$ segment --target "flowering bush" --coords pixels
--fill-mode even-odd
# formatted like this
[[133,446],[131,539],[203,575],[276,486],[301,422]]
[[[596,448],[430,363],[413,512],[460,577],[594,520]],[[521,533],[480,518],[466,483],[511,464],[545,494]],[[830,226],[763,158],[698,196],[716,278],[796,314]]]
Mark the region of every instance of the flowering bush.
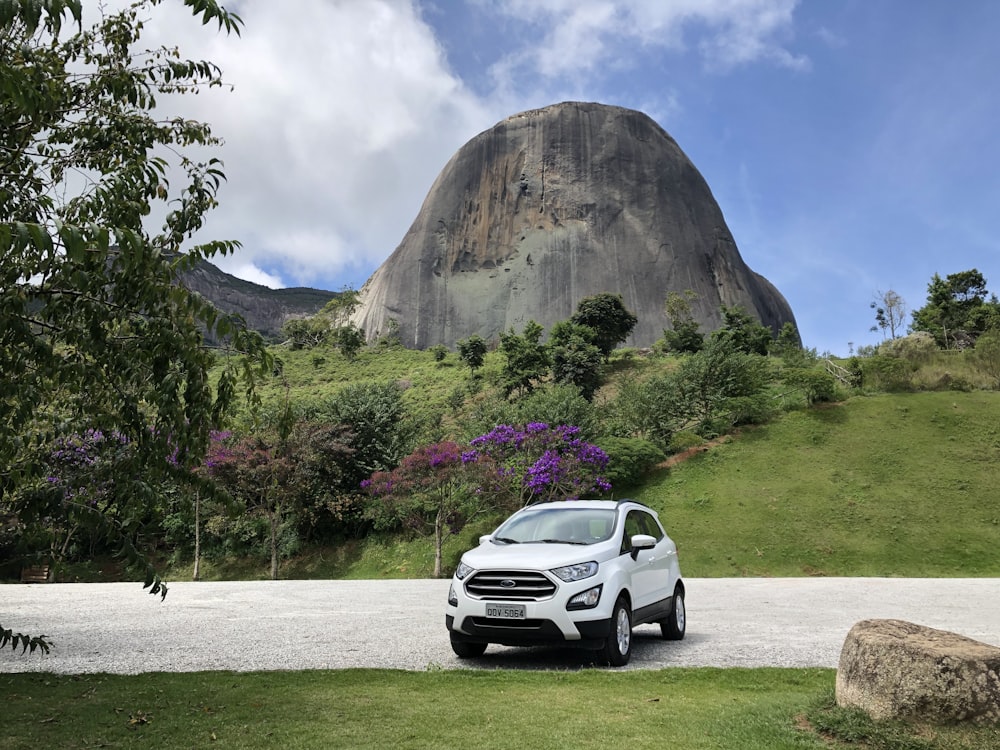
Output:
[[504,494],[521,505],[554,500],[574,500],[586,495],[607,493],[612,485],[603,477],[608,464],[608,456],[602,449],[581,439],[578,427],[566,425],[550,426],[545,423],[534,422],[521,427],[501,425],[471,441],[471,449],[461,456],[466,467],[474,467],[479,477],[479,491]]

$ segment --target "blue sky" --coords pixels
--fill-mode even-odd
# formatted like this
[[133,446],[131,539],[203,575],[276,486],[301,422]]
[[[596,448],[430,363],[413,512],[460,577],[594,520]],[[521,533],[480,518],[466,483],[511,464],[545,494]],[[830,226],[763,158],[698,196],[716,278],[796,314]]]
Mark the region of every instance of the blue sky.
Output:
[[713,191],[746,263],[775,284],[791,303],[805,346],[840,355],[880,340],[869,305],[881,291],[895,290],[912,310],[923,306],[930,277],[979,268],[992,291],[1000,291],[1000,240],[994,224],[1000,205],[1000,91],[995,80],[1000,67],[1000,3],[989,0],[604,0],[297,0],[293,3],[244,0],[227,3],[246,23],[241,39],[208,32],[171,7],[155,20],[152,39],[179,43],[185,56],[210,58],[221,65],[235,90],[199,97],[186,114],[209,121],[226,142],[220,154],[230,180],[206,232],[243,241],[243,251],[219,264],[231,273],[272,286],[308,285],[331,289],[358,288],[402,239],[440,168],[468,139],[513,113],[565,100],[595,101],[642,110],[659,122],[690,157]]

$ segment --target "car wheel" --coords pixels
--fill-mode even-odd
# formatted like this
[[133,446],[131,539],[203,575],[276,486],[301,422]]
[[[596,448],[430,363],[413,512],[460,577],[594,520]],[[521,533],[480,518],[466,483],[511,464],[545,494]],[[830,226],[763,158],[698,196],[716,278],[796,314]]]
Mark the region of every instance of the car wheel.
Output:
[[660,623],[662,636],[665,640],[680,640],[684,638],[686,627],[686,613],[683,590],[679,589],[675,589],[670,615]]
[[475,658],[483,655],[487,647],[487,643],[465,641],[451,632],[450,637],[451,646],[455,654],[460,658]]
[[630,659],[632,647],[632,636],[631,613],[624,597],[619,597],[614,606],[611,621],[611,632],[601,653],[604,660],[611,666],[624,666]]

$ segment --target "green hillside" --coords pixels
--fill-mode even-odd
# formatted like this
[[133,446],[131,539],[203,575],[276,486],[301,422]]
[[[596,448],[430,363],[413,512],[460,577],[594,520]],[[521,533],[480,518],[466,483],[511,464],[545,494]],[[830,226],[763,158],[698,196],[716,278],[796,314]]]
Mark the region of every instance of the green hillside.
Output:
[[656,475],[634,494],[655,508],[678,543],[686,576],[1000,576],[1000,394],[993,392],[928,392],[852,398],[841,404],[786,413],[771,424],[746,431]]

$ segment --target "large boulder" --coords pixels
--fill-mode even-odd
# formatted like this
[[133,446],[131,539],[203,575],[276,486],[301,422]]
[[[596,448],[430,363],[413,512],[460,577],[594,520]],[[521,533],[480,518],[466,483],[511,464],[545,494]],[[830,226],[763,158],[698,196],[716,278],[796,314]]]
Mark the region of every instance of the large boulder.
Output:
[[380,266],[360,290],[360,305],[352,320],[373,338],[387,331],[395,319],[403,345],[420,350],[439,343],[451,346],[474,333],[489,341],[512,327],[519,333],[530,319],[549,330],[554,323],[570,318],[582,298],[604,292],[618,294],[639,320],[627,344],[640,347],[655,344],[669,323],[663,307],[668,293],[692,290],[698,295],[691,312],[706,334],[722,325],[721,306],[740,307],[777,333],[786,322],[795,323],[789,304],[772,284],[746,266],[706,181],[674,140],[656,123],[642,112],[594,103],[567,102],[511,116],[466,143],[449,161],[432,186],[417,217],[393,254]]
[[842,648],[836,680],[837,705],[859,707],[876,720],[896,718],[918,718],[936,723],[1000,721],[1000,648],[953,633],[894,619],[860,621],[852,627]]

